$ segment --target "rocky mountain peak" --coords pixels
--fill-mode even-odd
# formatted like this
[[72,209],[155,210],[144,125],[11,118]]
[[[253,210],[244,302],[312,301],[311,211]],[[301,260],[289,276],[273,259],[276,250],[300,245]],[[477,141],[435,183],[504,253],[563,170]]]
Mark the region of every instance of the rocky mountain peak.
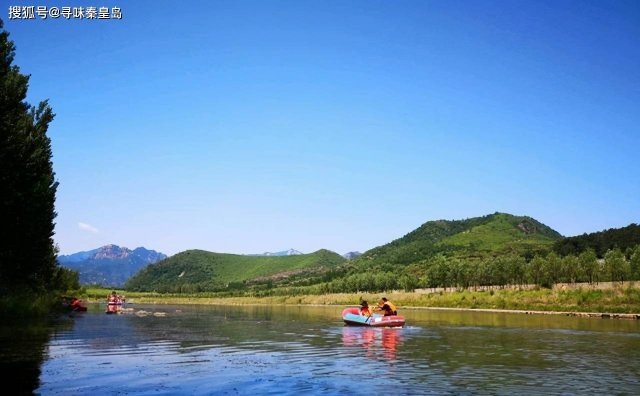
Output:
[[529,220],[525,219],[517,225],[518,228],[527,235],[533,234],[533,233],[537,232],[537,228],[535,224]]
[[98,260],[107,259],[123,259],[128,257],[132,252],[131,250],[125,247],[120,247],[116,245],[110,244],[102,247],[98,249],[96,253],[93,255],[92,259]]

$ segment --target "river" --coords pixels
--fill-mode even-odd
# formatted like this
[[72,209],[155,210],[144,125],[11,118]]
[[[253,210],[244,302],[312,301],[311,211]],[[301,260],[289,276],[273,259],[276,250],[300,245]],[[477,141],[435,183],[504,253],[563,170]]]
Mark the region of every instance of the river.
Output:
[[300,394],[521,394],[640,394],[640,321],[503,313],[419,310],[402,310],[408,325],[400,329],[345,327],[340,318],[341,307],[277,306],[132,306],[137,314],[104,315],[104,305],[92,305],[90,311],[44,323],[4,323],[0,325],[0,355],[4,372],[21,391],[39,394],[80,395],[119,395]]

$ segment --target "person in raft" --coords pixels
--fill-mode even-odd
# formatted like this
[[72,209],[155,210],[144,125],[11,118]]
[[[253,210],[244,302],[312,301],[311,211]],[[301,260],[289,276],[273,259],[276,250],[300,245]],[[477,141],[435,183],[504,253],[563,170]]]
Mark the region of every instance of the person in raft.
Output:
[[372,315],[372,313],[368,305],[367,301],[362,301],[361,304],[360,313],[362,316],[371,317]]
[[394,304],[389,301],[388,301],[386,297],[382,297],[380,301],[378,303],[378,308],[376,308],[376,311],[380,310],[384,312],[384,316],[393,316],[397,315],[397,310]]
[[78,299],[74,297],[73,297],[70,305],[73,310],[81,310],[82,308],[81,301]]
[[116,292],[115,291],[111,291],[113,292],[109,295],[108,296],[108,302],[111,303],[117,303],[118,301],[118,297]]

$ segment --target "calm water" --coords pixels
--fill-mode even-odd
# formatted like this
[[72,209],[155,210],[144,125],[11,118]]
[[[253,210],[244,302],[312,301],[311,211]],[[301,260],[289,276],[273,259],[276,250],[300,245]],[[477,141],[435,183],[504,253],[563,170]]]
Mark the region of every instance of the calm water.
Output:
[[3,324],[0,328],[0,352],[3,362],[2,369],[25,389],[40,394],[77,395],[162,394],[345,394],[640,394],[640,321],[419,310],[403,310],[408,326],[401,329],[383,329],[344,327],[340,319],[341,307],[222,307],[200,306],[133,306],[151,312],[165,312],[167,316],[104,315],[104,306],[93,306],[87,313],[45,324]]

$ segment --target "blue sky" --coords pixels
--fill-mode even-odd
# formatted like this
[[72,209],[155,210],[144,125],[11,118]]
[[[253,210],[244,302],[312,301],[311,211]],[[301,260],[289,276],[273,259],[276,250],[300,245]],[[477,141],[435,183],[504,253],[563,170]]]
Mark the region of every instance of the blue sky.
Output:
[[[470,218],[498,211],[532,216],[567,236],[640,222],[640,2],[634,1],[192,1],[187,2],[134,0],[82,4],[122,8],[122,21],[9,20],[5,6],[2,18],[17,48],[15,62],[30,78],[29,102],[48,98],[57,116],[50,128],[58,180],[56,241],[64,254],[112,243],[130,247],[144,246],[170,254],[192,248],[235,253],[253,253],[294,248],[308,253],[324,247],[338,252],[363,251],[401,236],[429,220]],[[9,5],[79,5],[64,1],[14,2]]]

